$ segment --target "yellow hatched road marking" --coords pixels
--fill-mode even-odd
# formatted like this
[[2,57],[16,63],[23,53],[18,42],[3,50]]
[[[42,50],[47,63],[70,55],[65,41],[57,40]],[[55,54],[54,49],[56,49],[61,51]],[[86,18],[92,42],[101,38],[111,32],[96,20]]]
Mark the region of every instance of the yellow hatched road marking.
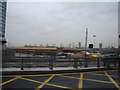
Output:
[[[84,73],[87,74],[96,75],[103,76],[107,76],[103,74],[98,74],[90,73]],[[111,75],[109,76],[113,76],[115,75]]]
[[[72,88],[68,87],[57,85],[46,83],[46,85],[57,87],[62,88],[66,88],[70,89]],[[44,83],[42,82],[30,79],[24,78],[19,78],[21,79],[33,82],[38,83]]]
[[79,85],[78,83],[78,88],[82,88],[83,86],[83,73],[81,73],[80,76]]
[[98,80],[90,79],[83,78],[83,80],[93,81],[98,82],[107,83],[111,83],[113,82],[103,81]]
[[80,79],[80,78],[68,76],[66,76],[56,75],[62,77],[66,77],[76,79]]
[[63,88],[72,89],[72,88],[64,86],[57,85],[53,84],[46,83],[46,85],[48,85],[56,87]]
[[[86,80],[99,82],[106,83],[111,83],[113,82],[105,81],[97,80],[93,79],[81,78],[85,80]],[[82,79],[80,78],[68,76],[61,76],[59,77],[64,77],[76,79]],[[83,74],[85,73],[80,73]],[[59,76],[59,75],[58,74],[58,76]]]
[[1,77],[15,77],[15,75],[2,75],[4,76],[0,76]]
[[49,78],[39,86],[34,90],[39,90],[39,88],[41,88],[54,77],[56,75],[53,75]]
[[39,81],[38,81],[26,78],[22,78],[24,77],[20,78],[21,79],[26,80],[31,82],[40,83],[44,83]]
[[[98,74],[92,73],[85,73],[87,74],[96,75],[103,76],[107,76],[103,74]],[[111,74],[110,76],[112,76]]]
[[120,86],[114,81],[108,73],[104,71],[104,74],[105,72],[106,76],[108,76],[108,77],[119,90],[120,90]]
[[17,77],[15,78],[14,78],[2,83],[0,85],[1,86],[8,83],[13,81],[19,78]]
[[108,70],[98,71],[94,71],[90,72],[92,71],[88,72],[82,72],[85,73],[94,73],[107,71],[119,71],[119,69],[114,69],[116,70]]

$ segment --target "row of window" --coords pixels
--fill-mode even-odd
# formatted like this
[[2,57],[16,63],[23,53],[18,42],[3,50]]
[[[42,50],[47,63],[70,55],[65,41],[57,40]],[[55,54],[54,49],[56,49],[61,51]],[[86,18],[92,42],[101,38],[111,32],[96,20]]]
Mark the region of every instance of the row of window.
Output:
[[5,33],[5,30],[2,30],[0,27],[0,33],[3,32],[1,33]]
[[0,37],[3,37],[4,39],[5,35],[6,34],[1,33],[0,32]]
[[2,29],[5,29],[5,23],[1,22],[3,23],[0,23],[0,27],[2,27]]
[[5,30],[4,32],[2,31],[0,31],[0,34],[5,34]]

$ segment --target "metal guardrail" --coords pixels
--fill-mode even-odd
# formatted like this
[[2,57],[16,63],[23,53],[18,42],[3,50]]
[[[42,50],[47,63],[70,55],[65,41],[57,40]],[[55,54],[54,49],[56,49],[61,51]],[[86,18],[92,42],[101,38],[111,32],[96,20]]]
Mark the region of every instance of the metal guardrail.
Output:
[[3,68],[12,67],[17,67],[21,69],[22,70],[24,70],[25,67],[32,68],[37,67],[35,68],[40,67],[47,67],[52,70],[55,67],[72,67],[76,68],[81,67],[94,67],[99,68],[97,67],[113,68],[120,68],[120,60],[119,60],[120,58],[116,57],[111,58],[105,57],[94,58],[92,57],[81,57],[77,58],[63,57],[56,57],[52,56],[54,57],[19,57],[9,58],[11,57],[3,58],[2,60],[2,64]]

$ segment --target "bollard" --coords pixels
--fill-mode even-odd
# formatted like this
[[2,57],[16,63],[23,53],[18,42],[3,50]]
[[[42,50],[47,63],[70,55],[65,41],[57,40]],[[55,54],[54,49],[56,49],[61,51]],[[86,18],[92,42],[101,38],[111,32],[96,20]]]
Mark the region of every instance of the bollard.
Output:
[[97,67],[100,67],[100,61],[98,57],[97,60]]
[[115,57],[114,63],[114,67],[118,66],[117,65],[117,59]]
[[84,58],[85,62],[85,67],[88,67],[88,58],[86,57]]
[[103,67],[107,66],[106,65],[106,58],[103,58],[102,62],[103,60]]
[[120,61],[118,57],[118,67],[120,70]]
[[107,68],[110,68],[110,58],[107,58]]
[[82,61],[83,61],[80,57],[79,66],[82,67]]
[[53,59],[55,58],[50,58],[49,61],[49,69],[53,70]]
[[74,67],[77,68],[78,68],[77,62],[78,64],[78,59],[76,58],[74,58]]
[[21,63],[21,70],[25,70],[23,68],[23,58],[22,56]]

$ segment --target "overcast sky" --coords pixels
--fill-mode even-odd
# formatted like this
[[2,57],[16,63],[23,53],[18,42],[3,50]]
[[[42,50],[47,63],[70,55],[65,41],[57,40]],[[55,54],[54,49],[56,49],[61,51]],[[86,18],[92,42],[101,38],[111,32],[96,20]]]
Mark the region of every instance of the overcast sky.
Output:
[[8,4],[7,15],[6,36],[6,38],[8,42],[8,44],[15,46],[24,46],[25,44],[29,45],[29,44],[33,45],[35,44],[39,45],[41,44],[45,45],[47,44],[51,45],[55,44],[58,45],[62,44],[67,46],[68,44],[73,43],[78,44],[76,43],[81,42],[83,47],[84,46],[85,38],[85,32],[86,26],[88,29],[88,44],[90,43],[94,43],[94,39],[93,37],[94,33],[96,35],[95,42],[96,47],[98,47],[99,43],[103,43],[103,46],[106,47],[110,45],[117,46],[118,42],[118,3],[116,2],[65,2],[21,2],[23,3],[17,2],[9,2]]

